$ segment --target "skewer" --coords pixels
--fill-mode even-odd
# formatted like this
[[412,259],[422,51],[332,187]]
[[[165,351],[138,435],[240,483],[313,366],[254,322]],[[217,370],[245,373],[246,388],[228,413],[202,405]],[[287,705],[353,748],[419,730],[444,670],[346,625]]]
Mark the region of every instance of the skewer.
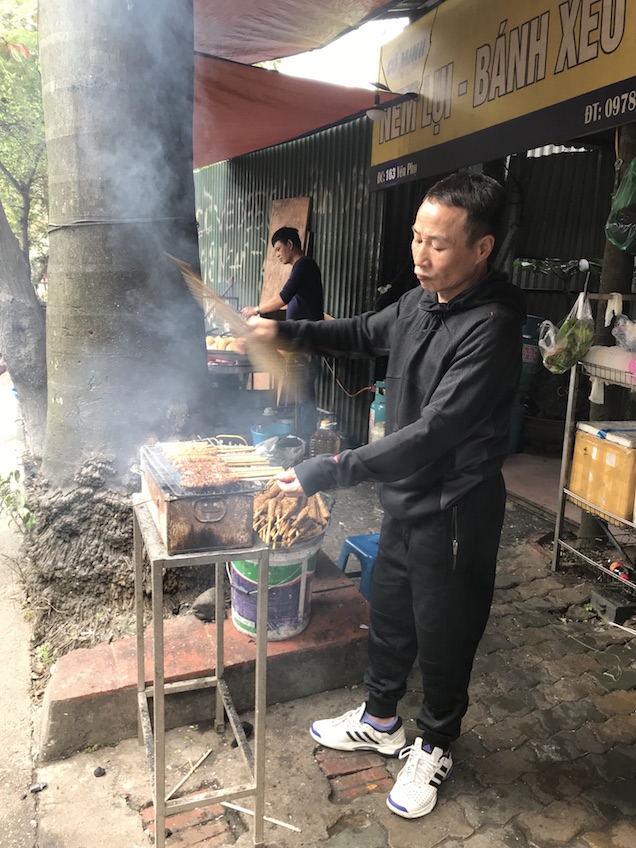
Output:
[[[301,829],[291,824],[274,819],[264,815],[264,820],[290,830],[300,833]],[[254,812],[248,809],[229,802],[220,802],[222,806],[253,816]]]
[[223,457],[222,461],[230,466],[243,465],[257,466],[260,465],[269,465],[269,464],[266,458],[258,459],[254,457]]
[[258,477],[264,479],[271,479],[284,470],[282,467],[272,466],[265,468],[249,468],[233,470],[232,477],[239,479],[243,479],[251,477]]
[[204,761],[212,752],[213,748],[204,753],[194,766],[191,767],[189,771],[169,793],[165,799],[166,802],[171,799],[174,794],[180,789],[189,778]]

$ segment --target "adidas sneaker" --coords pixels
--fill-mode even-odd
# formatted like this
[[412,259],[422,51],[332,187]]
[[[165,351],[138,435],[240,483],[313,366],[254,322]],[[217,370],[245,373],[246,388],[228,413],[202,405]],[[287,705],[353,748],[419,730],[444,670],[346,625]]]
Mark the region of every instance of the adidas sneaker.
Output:
[[437,801],[438,788],[450,775],[453,766],[450,752],[445,754],[438,746],[431,751],[423,747],[422,739],[418,737],[413,744],[399,754],[400,758],[408,757],[406,763],[399,773],[396,782],[387,799],[387,804],[390,810],[400,816],[411,819],[426,815],[432,811]]
[[346,751],[374,751],[385,756],[396,757],[406,745],[406,737],[400,717],[390,731],[382,731],[378,730],[368,723],[362,720],[366,709],[366,702],[357,709],[352,710],[336,718],[316,721],[311,725],[310,734],[315,741],[329,748]]

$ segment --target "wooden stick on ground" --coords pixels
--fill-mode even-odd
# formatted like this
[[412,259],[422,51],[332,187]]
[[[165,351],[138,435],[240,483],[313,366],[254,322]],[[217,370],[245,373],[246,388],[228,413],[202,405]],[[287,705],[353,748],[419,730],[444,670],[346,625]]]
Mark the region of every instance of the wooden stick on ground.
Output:
[[205,760],[211,754],[213,749],[210,749],[201,757],[189,771],[170,792],[165,799],[166,802],[171,799],[174,794],[180,789],[189,778],[196,770]]
[[[263,816],[264,820],[277,825],[299,833],[302,832],[301,829],[295,826],[266,816]],[[248,809],[229,802],[220,802],[222,806],[253,816],[254,812]]]

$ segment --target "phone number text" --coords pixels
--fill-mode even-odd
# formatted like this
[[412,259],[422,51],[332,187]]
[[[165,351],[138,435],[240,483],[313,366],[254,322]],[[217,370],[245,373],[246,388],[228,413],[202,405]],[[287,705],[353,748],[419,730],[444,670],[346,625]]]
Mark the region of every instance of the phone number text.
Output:
[[597,101],[586,105],[584,113],[584,123],[588,125],[595,122],[615,117],[622,114],[627,114],[636,111],[636,88],[608,98],[603,101]]

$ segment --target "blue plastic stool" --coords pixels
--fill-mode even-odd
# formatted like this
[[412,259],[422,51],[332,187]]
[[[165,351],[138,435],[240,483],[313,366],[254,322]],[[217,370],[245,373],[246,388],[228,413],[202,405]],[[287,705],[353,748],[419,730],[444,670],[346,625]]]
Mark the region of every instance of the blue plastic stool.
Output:
[[368,601],[370,597],[371,580],[378,550],[379,534],[367,534],[369,535],[351,536],[346,538],[342,547],[337,567],[345,574],[348,558],[352,554],[357,557],[361,565],[360,582],[360,592]]

